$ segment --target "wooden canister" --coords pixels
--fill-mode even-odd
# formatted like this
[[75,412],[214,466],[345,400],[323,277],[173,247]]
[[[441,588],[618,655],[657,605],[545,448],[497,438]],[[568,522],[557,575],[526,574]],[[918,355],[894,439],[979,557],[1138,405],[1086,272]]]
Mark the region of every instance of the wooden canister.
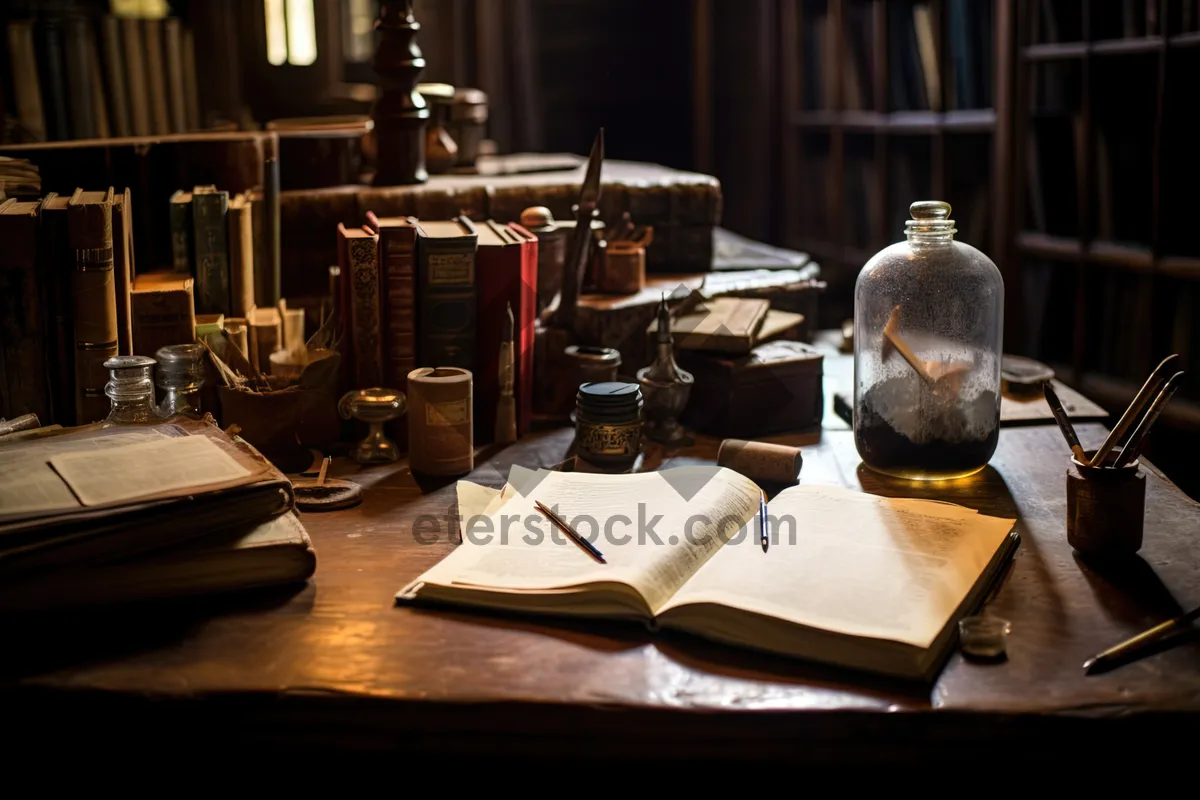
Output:
[[[1137,459],[1122,468],[1098,467],[1082,464],[1073,456],[1066,473],[1067,525],[1067,541],[1080,555],[1109,559],[1132,556],[1141,548],[1143,538],[1146,480]],[[1091,458],[1095,451],[1088,451],[1084,454]]]
[[418,368],[408,374],[408,403],[409,461],[412,472],[434,476],[457,476],[469,473],[474,465],[472,402],[472,372],[458,367]]
[[618,294],[635,294],[645,289],[645,249],[636,242],[627,240],[616,240],[607,243],[597,284],[597,288],[600,292]]

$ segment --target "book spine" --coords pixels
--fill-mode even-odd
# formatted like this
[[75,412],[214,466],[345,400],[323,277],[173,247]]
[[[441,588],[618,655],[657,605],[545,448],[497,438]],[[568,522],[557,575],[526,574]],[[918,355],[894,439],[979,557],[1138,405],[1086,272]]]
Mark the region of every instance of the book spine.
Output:
[[[74,346],[72,333],[71,280],[74,267],[74,257],[69,246],[66,207],[51,211],[44,206],[41,223],[40,244],[41,274],[44,278],[45,314],[47,337],[45,350],[49,369],[51,409],[50,422],[66,426],[75,425],[74,358]],[[56,195],[47,194],[47,203]]]
[[108,376],[103,364],[108,358],[118,355],[118,330],[114,274],[112,202],[106,201],[97,203],[73,204],[68,209],[71,244],[75,257],[75,266],[72,276],[72,291],[74,316],[76,423],[85,424],[105,419],[110,404],[104,391]]
[[147,80],[140,20],[134,17],[125,17],[120,20],[123,48],[127,70],[132,131],[135,136],[146,136],[152,133],[150,105],[150,95]]
[[472,234],[450,239],[421,237],[417,250],[419,312],[417,322],[417,349],[419,362],[424,366],[452,366],[475,371],[476,296],[475,265],[477,235]]
[[228,193],[224,191],[194,194],[192,199],[193,237],[195,251],[196,285],[196,314],[225,314],[232,317],[231,302],[227,228]]
[[108,90],[108,95],[111,99],[112,115],[111,123],[115,137],[126,137],[132,135],[132,125],[130,119],[130,106],[126,90],[124,57],[120,39],[119,19],[111,15],[106,15],[101,19],[104,56]]
[[414,227],[387,228],[380,236],[380,244],[384,249],[384,282],[386,293],[386,381],[389,386],[405,391],[408,375],[416,366],[415,261],[416,231]]
[[87,20],[80,18],[68,18],[65,22],[65,39],[67,45],[64,50],[67,79],[70,131],[72,138],[81,139],[96,138],[98,134],[95,124],[95,118],[93,106],[92,83],[87,56],[87,45],[86,38],[88,34]]
[[228,242],[229,264],[232,287],[231,305],[233,316],[238,317],[247,316],[255,305],[254,298],[254,249],[252,207],[248,200],[235,207],[230,207],[228,214]]
[[165,53],[167,72],[168,95],[170,106],[170,126],[173,133],[184,133],[187,129],[186,93],[183,67],[183,58],[180,20],[176,18],[169,18],[163,21],[163,30],[165,41]]
[[7,31],[9,52],[12,66],[13,84],[17,119],[37,141],[45,138],[46,128],[34,38],[33,24],[27,20],[9,21]]
[[192,249],[192,201],[176,197],[171,198],[170,206],[170,216],[169,225],[171,234],[172,256],[172,268],[174,272],[184,274],[194,274],[194,269],[191,262]]
[[131,296],[131,309],[133,325],[133,353],[153,358],[161,347],[190,342],[195,337],[195,319],[193,297],[193,282],[189,279],[183,279],[171,287],[165,287],[160,290],[135,290]]
[[144,64],[148,79],[152,130],[153,134],[164,134],[172,132],[168,116],[167,69],[163,48],[163,19],[145,19],[143,28]]
[[4,251],[0,258],[0,335],[0,416],[12,418],[29,413],[37,414],[40,421],[46,425],[51,411],[47,401],[46,366],[44,358],[40,295],[37,265],[37,217],[35,213],[3,215],[4,225],[1,233]]
[[45,92],[44,105],[48,137],[53,140],[65,140],[71,137],[69,118],[68,114],[66,80],[63,68],[63,32],[60,21],[52,16],[41,20],[39,64],[44,73],[41,82]]
[[132,276],[130,247],[132,242],[131,219],[127,190],[124,196],[116,196],[112,212],[115,292],[118,332],[118,350],[120,354],[127,355],[132,354],[132,330],[130,297]]
[[517,405],[517,432],[519,437],[525,436],[529,431],[532,423],[535,325],[537,298],[539,240],[522,229],[521,260],[520,280],[515,292],[519,301],[513,306],[515,323],[514,342],[518,348],[515,358],[516,373],[515,380],[515,397]]
[[351,310],[351,319],[355,368],[354,379],[358,388],[381,386],[383,374],[380,332],[380,283],[377,258],[378,242],[376,238],[353,238],[347,240],[348,263],[350,268]]

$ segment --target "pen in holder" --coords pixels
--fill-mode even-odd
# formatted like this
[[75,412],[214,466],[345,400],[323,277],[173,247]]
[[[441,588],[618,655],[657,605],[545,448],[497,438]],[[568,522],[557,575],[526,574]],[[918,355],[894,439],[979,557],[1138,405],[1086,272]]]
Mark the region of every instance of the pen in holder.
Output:
[[[1142,546],[1146,485],[1146,480],[1137,458],[1120,467],[1098,467],[1083,463],[1073,454],[1066,476],[1067,516],[1067,541],[1081,555],[1102,558],[1116,558],[1133,555]],[[1086,451],[1090,460],[1096,451]]]

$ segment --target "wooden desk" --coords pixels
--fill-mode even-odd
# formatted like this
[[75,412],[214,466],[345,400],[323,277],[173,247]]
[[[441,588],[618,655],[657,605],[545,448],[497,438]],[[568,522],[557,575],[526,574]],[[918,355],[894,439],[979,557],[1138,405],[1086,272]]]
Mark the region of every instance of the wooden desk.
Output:
[[[1064,538],[1066,446],[1055,427],[1004,429],[993,464],[979,476],[944,485],[897,485],[863,471],[848,431],[829,431],[805,450],[804,481],[835,483],[879,493],[935,496],[1017,519],[1024,542],[991,609],[1013,622],[1008,662],[994,665],[971,664],[955,654],[931,691],[735,651],[625,625],[556,623],[394,607],[393,593],[452,550],[454,484],[420,487],[403,466],[363,469],[341,462],[336,471],[367,486],[365,502],[357,509],[304,516],[318,555],[317,575],[305,588],[29,624],[29,630],[6,631],[0,701],[7,723],[30,749],[79,742],[126,752],[132,747],[199,753],[215,746],[321,754],[343,749],[385,750],[425,765],[465,758],[526,756],[642,760],[765,760],[785,762],[986,764],[1002,779],[1020,762],[1060,763],[1068,751],[1131,765],[1187,745],[1175,722],[1194,725],[1200,708],[1200,644],[1192,643],[1102,676],[1084,677],[1080,664],[1093,653],[1200,601],[1200,509],[1152,469],[1149,477],[1145,544],[1139,562],[1117,573],[1088,566],[1074,557]],[[499,487],[512,463],[544,468],[561,461],[571,440],[570,430],[539,433],[485,460],[469,479]],[[718,441],[705,438],[672,462],[713,458]],[[1104,428],[1084,424],[1078,431],[1085,447],[1100,443]]]

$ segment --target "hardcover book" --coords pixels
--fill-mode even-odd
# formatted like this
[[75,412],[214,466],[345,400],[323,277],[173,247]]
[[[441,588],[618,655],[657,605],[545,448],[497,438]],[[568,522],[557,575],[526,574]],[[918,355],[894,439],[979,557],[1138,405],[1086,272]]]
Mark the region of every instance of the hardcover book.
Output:
[[476,253],[478,234],[476,227],[465,216],[450,220],[422,221],[418,223],[417,258],[417,352],[419,365],[435,367],[453,366],[475,371],[476,301]]
[[[992,518],[965,507],[937,501],[881,497],[832,486],[804,485],[787,488],[766,503],[768,551],[760,543],[764,491],[743,475],[724,468],[686,467],[629,475],[513,469],[507,487],[478,514],[460,510],[462,545],[398,592],[396,601],[539,615],[640,621],[655,629],[671,629],[739,647],[931,683],[955,643],[957,620],[978,608],[1001,576],[1018,543],[1013,519]],[[601,552],[602,563],[559,532],[536,507],[537,500],[568,521]]]

